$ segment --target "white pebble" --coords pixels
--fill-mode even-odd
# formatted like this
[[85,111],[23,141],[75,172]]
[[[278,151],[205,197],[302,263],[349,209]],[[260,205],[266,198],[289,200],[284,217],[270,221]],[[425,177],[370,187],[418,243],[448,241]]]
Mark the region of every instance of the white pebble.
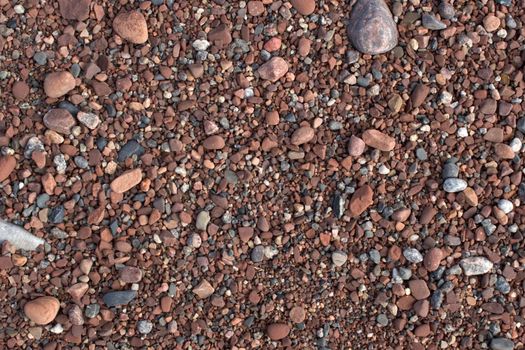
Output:
[[500,199],[498,202],[498,208],[500,209],[506,214],[510,213],[513,209],[513,207],[514,207],[512,202],[506,199]]
[[520,139],[516,138],[515,138],[511,141],[510,146],[515,153],[521,152],[520,151],[522,147],[522,141]]
[[200,39],[196,40],[195,40],[192,45],[194,49],[201,51],[205,51],[210,45],[210,44],[207,40],[203,40]]
[[25,13],[25,9],[22,5],[18,4],[19,5],[15,5],[14,8],[15,13],[20,14],[21,14]]
[[387,175],[388,173],[389,175],[390,169],[388,169],[385,165],[381,165],[379,168],[378,172],[382,175]]
[[468,130],[464,127],[462,127],[457,130],[457,135],[458,137],[462,137],[463,138],[468,136]]

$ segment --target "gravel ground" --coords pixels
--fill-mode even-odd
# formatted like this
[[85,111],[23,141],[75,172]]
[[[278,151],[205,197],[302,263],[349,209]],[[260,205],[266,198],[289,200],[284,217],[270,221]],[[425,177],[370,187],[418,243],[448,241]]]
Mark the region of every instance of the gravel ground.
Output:
[[0,349],[276,349],[524,349],[525,339],[525,224],[523,167],[525,40],[525,0],[386,1],[380,0],[277,0],[247,1],[207,0],[97,1],[93,0],[21,1],[0,0],[0,282]]

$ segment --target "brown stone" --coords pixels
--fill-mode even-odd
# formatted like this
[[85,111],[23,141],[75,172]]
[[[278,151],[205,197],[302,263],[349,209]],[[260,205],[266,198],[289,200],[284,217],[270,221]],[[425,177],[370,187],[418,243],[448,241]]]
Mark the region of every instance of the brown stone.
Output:
[[316,4],[315,5],[315,0],[290,0],[290,2],[295,10],[302,15],[305,16],[312,14],[315,10]]
[[443,258],[443,253],[441,249],[436,247],[431,249],[426,253],[426,254],[424,258],[424,265],[427,270],[427,271],[431,272],[437,270]]
[[497,101],[496,101],[493,99],[485,99],[483,103],[481,104],[480,109],[480,113],[484,114],[489,115],[495,114],[497,110]]
[[426,85],[422,84],[417,84],[412,93],[411,96],[412,108],[416,108],[422,105],[427,97],[430,91],[430,87]]
[[280,340],[286,338],[289,334],[291,330],[290,326],[286,324],[282,323],[272,323],[274,324],[270,324],[267,328],[267,335],[273,340]]
[[287,62],[283,58],[279,57],[274,57],[259,67],[258,71],[260,78],[264,80],[268,80],[272,82],[276,82],[277,81],[284,76],[285,76],[288,71],[289,67]]
[[467,187],[462,193],[465,199],[465,202],[469,205],[475,207],[478,205],[478,197],[476,193],[471,187]]
[[350,138],[348,145],[348,151],[349,155],[354,157],[358,157],[363,154],[366,146],[365,142],[360,138],[354,135],[353,134]]
[[220,136],[216,135],[213,136],[210,136],[204,140],[203,145],[205,149],[210,150],[219,150],[225,147],[225,143],[224,139]]
[[118,14],[114,19],[113,24],[113,28],[118,35],[125,40],[135,44],[141,44],[145,43],[148,39],[148,29],[145,17],[144,18],[143,14],[137,11],[133,11],[127,12],[123,11]]
[[396,143],[395,139],[377,130],[373,129],[369,129],[364,132],[362,138],[366,145],[370,146],[370,147],[378,149],[385,152],[393,150],[395,147]]
[[292,308],[289,315],[292,322],[297,323],[303,323],[306,317],[306,312],[304,308],[300,306],[296,306]]
[[142,180],[142,170],[138,168],[137,169],[129,170],[125,172],[113,180],[110,185],[112,191],[118,193],[124,193],[140,183]]
[[430,291],[425,281],[423,280],[410,280],[409,283],[409,287],[411,291],[411,294],[415,299],[420,300],[428,298],[430,295]]
[[291,143],[294,145],[301,145],[309,142],[314,138],[315,134],[315,133],[314,129],[308,126],[303,126],[294,131],[294,132],[291,137]]
[[354,192],[351,198],[349,207],[351,216],[356,217],[362,214],[367,208],[373,204],[373,192],[372,188],[368,185],[364,185],[358,189]]
[[232,38],[230,28],[225,24],[220,24],[220,25],[213,29],[208,33],[208,40],[214,43],[218,46],[221,47],[229,45],[232,41]]
[[52,174],[50,173],[45,173],[41,178],[42,185],[44,189],[45,192],[49,195],[53,195],[56,187],[56,182]]
[[43,121],[47,128],[62,134],[69,135],[72,127],[76,125],[76,121],[74,117],[65,109],[59,108],[49,110],[44,116]]
[[280,121],[279,113],[276,111],[267,111],[265,115],[265,119],[267,124],[273,126],[278,125]]
[[503,159],[512,159],[516,156],[514,152],[510,146],[503,143],[496,143],[494,147],[496,155],[500,158]]
[[385,53],[393,49],[398,44],[398,31],[391,12],[384,0],[357,0],[352,9],[347,29],[350,40],[354,48],[364,53],[373,55]]
[[74,300],[80,300],[85,294],[88,290],[90,286],[86,283],[82,282],[75,284],[68,288],[68,292]]
[[419,317],[427,317],[430,309],[430,304],[428,300],[424,299],[425,300],[420,300],[415,303],[413,309],[414,307],[414,310]]
[[28,302],[24,305],[24,312],[26,316],[32,321],[37,324],[42,325],[46,325],[52,322],[55,318],[60,308],[60,304],[59,300],[53,297],[49,296],[43,296]]
[[252,16],[259,16],[263,14],[265,10],[265,9],[264,5],[262,1],[258,1],[252,0],[247,3],[247,7],[248,13]]
[[89,7],[92,0],[59,0],[60,15],[65,19],[83,21],[89,17]]
[[143,274],[141,269],[137,267],[130,266],[126,266],[120,270],[120,280],[125,283],[137,283],[141,281],[142,279]]
[[484,140],[491,142],[498,143],[499,143],[503,142],[504,138],[504,134],[503,129],[499,128],[490,128],[484,136]]
[[419,326],[414,330],[414,334],[418,337],[425,337],[429,336],[431,332],[429,324],[424,324]]
[[25,100],[26,98],[29,94],[30,90],[29,86],[26,82],[22,81],[18,81],[13,84],[12,89],[13,96],[18,100]]
[[72,74],[66,71],[57,72],[51,73],[47,75],[44,81],[44,90],[47,96],[53,98],[58,98],[65,95],[70,91],[74,89],[76,84],[75,79]]
[[204,278],[197,286],[193,288],[193,293],[197,295],[198,298],[203,299],[207,298],[213,294],[214,293],[214,289],[212,285],[206,280]]
[[12,156],[8,155],[6,156],[0,156],[0,182],[5,180],[5,179],[9,178],[10,175],[14,170],[16,166],[16,158]]
[[486,31],[490,33],[495,31],[500,27],[501,21],[500,19],[492,14],[488,14],[483,20],[483,24]]
[[395,211],[392,216],[392,219],[396,221],[397,222],[403,222],[407,220],[410,217],[411,211],[409,208],[402,208]]

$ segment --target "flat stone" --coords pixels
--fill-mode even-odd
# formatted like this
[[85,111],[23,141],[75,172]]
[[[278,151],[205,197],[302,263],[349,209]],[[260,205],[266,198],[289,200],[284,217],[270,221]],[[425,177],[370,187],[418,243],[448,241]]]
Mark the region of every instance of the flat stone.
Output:
[[315,133],[314,129],[308,126],[303,126],[294,131],[294,132],[291,137],[291,143],[294,145],[301,145],[309,142],[314,138],[315,134]]
[[39,325],[46,325],[50,323],[54,320],[57,315],[60,308],[60,301],[54,297],[48,296],[42,296],[26,303],[24,306],[24,314],[33,322]]
[[113,180],[110,185],[112,191],[119,193],[124,193],[139,184],[142,180],[142,170],[138,167],[137,169],[129,170],[125,172]]
[[15,170],[17,162],[15,157],[10,155],[5,155],[7,156],[0,156],[0,183],[8,178],[9,178],[10,174]]
[[51,98],[58,98],[65,95],[70,91],[74,89],[76,84],[75,79],[72,74],[66,71],[62,71],[60,72],[54,72],[47,75],[44,81],[44,90],[47,96]]
[[413,248],[408,248],[403,251],[404,258],[405,257],[409,262],[414,263],[419,263],[423,261],[424,259],[422,255],[417,249]]
[[347,30],[351,42],[354,47],[363,53],[373,55],[385,53],[393,49],[398,43],[398,31],[390,10],[384,0],[357,0],[352,9]]
[[462,179],[456,178],[446,178],[443,184],[443,188],[445,192],[452,193],[460,192],[466,189],[468,185],[466,181]]
[[498,143],[494,145],[494,149],[497,156],[502,159],[512,159],[516,156],[515,155],[514,151],[511,146],[508,145],[503,143]]
[[106,293],[103,297],[103,300],[105,304],[109,307],[113,307],[117,306],[126,305],[134,299],[137,295],[137,291],[131,290],[128,290],[124,291],[115,291]]
[[355,191],[352,196],[349,207],[350,213],[354,218],[362,214],[367,208],[373,204],[373,192],[372,188],[368,185],[364,185]]
[[92,0],[59,0],[59,7],[61,16],[65,19],[82,21],[87,19],[89,16],[89,8]]
[[203,145],[205,149],[210,150],[219,150],[224,148],[225,147],[225,143],[224,138],[218,135],[212,135],[214,136],[210,136],[204,140]]
[[290,0],[290,2],[295,10],[299,13],[304,16],[308,16],[314,12],[316,7],[315,0]]
[[483,20],[483,24],[486,31],[490,33],[495,31],[499,28],[501,24],[501,20],[493,14],[488,14]]
[[422,105],[426,99],[430,91],[430,87],[428,85],[422,84],[417,84],[412,92],[411,97],[412,108],[416,108]]
[[225,24],[220,24],[215,28],[210,31],[207,36],[208,40],[214,43],[219,47],[223,47],[229,45],[232,41],[231,31],[229,27]]
[[512,340],[505,338],[493,338],[490,343],[490,349],[493,350],[513,350],[515,346],[514,342]]
[[41,238],[37,237],[28,232],[23,228],[13,224],[0,220],[0,242],[7,241],[12,245],[19,249],[27,250],[29,251],[36,250],[39,246],[44,244],[46,242]]
[[84,282],[80,282],[75,284],[68,288],[68,292],[74,300],[80,300],[85,294],[88,290],[89,289],[89,285]]
[[300,306],[296,306],[292,308],[289,315],[291,321],[297,324],[304,322],[304,321],[306,317],[306,312],[304,308]]
[[478,205],[478,197],[476,193],[471,187],[468,187],[462,192],[466,202],[469,205],[475,207]]
[[430,272],[434,271],[438,269],[443,258],[443,251],[439,248],[436,247],[431,249],[425,254],[424,261],[424,265],[426,269]]
[[484,140],[491,142],[498,143],[500,143],[504,141],[504,133],[502,128],[490,128],[484,136]]
[[266,331],[268,336],[272,340],[280,340],[286,338],[289,334],[291,330],[290,326],[286,324],[282,323],[273,323],[268,326]]
[[260,78],[264,80],[268,80],[272,82],[276,82],[277,81],[284,76],[285,76],[288,71],[289,67],[287,62],[283,58],[279,57],[274,57],[259,67],[258,71]]
[[135,44],[141,44],[145,43],[148,39],[148,29],[145,17],[144,18],[143,14],[137,11],[133,11],[127,12],[123,11],[116,16],[113,21],[113,28],[118,35],[125,40]]
[[393,150],[395,147],[396,143],[395,139],[383,133],[378,130],[373,129],[369,129],[363,133],[362,138],[366,145],[386,152]]
[[443,165],[442,172],[442,177],[443,179],[452,178],[457,178],[459,174],[459,167],[456,163],[448,162]]
[[214,289],[213,287],[207,280],[203,279],[197,286],[193,288],[193,292],[198,298],[203,299],[207,298],[213,294],[214,293]]
[[49,110],[44,116],[43,120],[44,124],[47,128],[62,134],[69,135],[71,132],[71,128],[76,125],[75,118],[65,109],[58,108]]
[[427,13],[423,13],[422,18],[422,23],[425,28],[432,30],[442,30],[447,28],[447,25],[441,21],[436,18],[435,15]]
[[120,270],[119,273],[120,280],[125,283],[137,283],[141,281],[142,279],[143,274],[141,269],[137,267],[131,266],[126,266]]
[[252,0],[247,3],[247,7],[248,13],[252,16],[259,16],[263,14],[265,10],[264,3],[261,1]]
[[465,258],[460,261],[460,265],[464,272],[468,276],[481,275],[489,272],[493,267],[493,263],[485,257],[478,256],[472,257]]

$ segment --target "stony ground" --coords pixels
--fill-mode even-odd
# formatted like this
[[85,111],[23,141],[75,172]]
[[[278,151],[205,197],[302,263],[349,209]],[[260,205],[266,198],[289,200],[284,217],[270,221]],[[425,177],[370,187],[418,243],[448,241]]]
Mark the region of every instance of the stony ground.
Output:
[[523,349],[525,341],[525,275],[523,149],[524,133],[525,0],[435,1],[332,0],[194,1],[0,0],[0,242],[0,349],[8,349],[378,349]]

